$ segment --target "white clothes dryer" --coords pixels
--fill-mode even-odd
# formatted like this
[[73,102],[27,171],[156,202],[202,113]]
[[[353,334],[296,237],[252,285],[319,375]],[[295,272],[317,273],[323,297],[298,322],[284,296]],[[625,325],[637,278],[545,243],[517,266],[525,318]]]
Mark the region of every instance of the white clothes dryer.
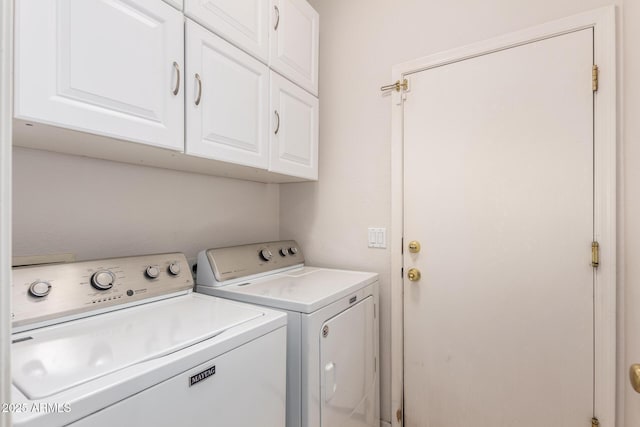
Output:
[[13,308],[12,379],[13,383],[11,409],[15,427],[27,427],[71,425],[75,427],[150,426],[267,426],[281,427],[285,425],[286,347],[286,316],[274,310],[194,293],[189,264],[182,253],[165,254],[18,268],[13,270],[12,286]]
[[279,241],[205,250],[199,253],[197,265],[196,291],[220,297],[280,310],[287,312],[287,427],[379,427],[378,274],[306,266],[302,251],[295,241]]

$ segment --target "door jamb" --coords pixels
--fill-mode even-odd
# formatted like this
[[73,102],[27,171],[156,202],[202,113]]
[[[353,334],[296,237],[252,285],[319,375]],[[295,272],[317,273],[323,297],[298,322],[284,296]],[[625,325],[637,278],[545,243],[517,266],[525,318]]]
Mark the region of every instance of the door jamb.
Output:
[[[444,65],[583,29],[594,28],[594,62],[599,68],[599,87],[594,96],[594,237],[600,244],[600,265],[595,274],[594,305],[595,386],[594,415],[603,426],[615,426],[616,412],[616,198],[617,117],[616,92],[616,6],[608,6],[477,43],[398,64],[392,67],[392,81],[409,79],[409,92],[411,74]],[[406,94],[394,92],[392,96],[391,181],[391,251],[391,344],[392,348],[391,373],[391,401],[392,427],[403,426],[404,358],[403,278],[401,273],[403,265],[402,249],[403,223],[403,114],[402,99]]]
[[[12,124],[13,112],[12,108],[13,98],[12,93],[13,81],[12,77],[13,71],[13,0],[0,0],[0,361],[0,402],[5,403],[11,402],[10,344],[11,336],[11,287],[9,286],[11,277],[11,230],[12,176],[11,172],[12,164]],[[11,414],[3,411],[0,415],[0,427],[11,426]]]

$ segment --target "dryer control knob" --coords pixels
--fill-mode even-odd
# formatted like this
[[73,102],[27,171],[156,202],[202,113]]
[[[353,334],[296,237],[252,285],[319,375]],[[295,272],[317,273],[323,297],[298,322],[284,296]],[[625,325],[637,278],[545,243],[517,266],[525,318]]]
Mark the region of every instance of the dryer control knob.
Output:
[[178,262],[174,262],[170,264],[168,268],[168,272],[172,275],[175,276],[179,275],[181,271],[180,265]]
[[290,254],[294,255],[298,253],[298,248],[296,247],[293,247],[289,248],[289,250]]
[[279,251],[280,255],[283,256],[283,257],[288,255],[289,254],[289,250],[286,248],[281,248]]
[[154,279],[158,277],[160,273],[160,271],[157,266],[148,266],[145,271],[146,278],[147,277],[151,279]]
[[106,270],[101,270],[94,273],[91,278],[91,285],[95,288],[99,290],[108,290],[113,286],[115,279],[114,275],[110,271]]
[[261,258],[265,261],[269,261],[273,256],[271,252],[267,249],[262,249],[259,254]]
[[51,289],[51,285],[47,282],[43,281],[37,281],[30,284],[29,291],[30,295],[34,296],[39,298],[48,295]]

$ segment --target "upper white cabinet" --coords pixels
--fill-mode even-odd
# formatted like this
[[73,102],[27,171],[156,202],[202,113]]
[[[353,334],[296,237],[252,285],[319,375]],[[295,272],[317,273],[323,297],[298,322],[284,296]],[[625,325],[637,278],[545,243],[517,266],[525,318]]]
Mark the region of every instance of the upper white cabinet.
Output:
[[315,95],[318,93],[318,58],[319,36],[319,14],[304,0],[185,0],[185,14],[189,17],[260,60]]
[[269,56],[269,5],[267,0],[185,0],[185,14],[191,18],[252,55],[267,63]]
[[165,1],[169,4],[170,4],[179,10],[182,11],[183,7],[183,0],[163,0]]
[[184,130],[184,38],[182,13],[164,2],[156,0],[49,0],[21,0],[16,2],[15,67],[15,118],[171,149],[183,150]]
[[272,19],[270,45],[270,67],[280,73],[315,95],[318,95],[318,64],[319,42],[319,14],[304,0],[271,0],[272,12]]
[[318,131],[319,105],[318,98],[303,90],[275,72],[271,72],[271,99],[272,125],[270,155],[270,171],[299,177],[314,180],[318,179]]
[[15,2],[14,145],[126,162],[266,182],[292,182],[317,179],[318,169],[318,71],[318,15],[305,0],[20,0]]
[[186,87],[186,118],[187,122],[186,143],[186,153],[198,156],[266,169],[268,165],[269,101],[269,71],[267,66],[195,23],[187,20],[186,27],[186,60],[187,64]]

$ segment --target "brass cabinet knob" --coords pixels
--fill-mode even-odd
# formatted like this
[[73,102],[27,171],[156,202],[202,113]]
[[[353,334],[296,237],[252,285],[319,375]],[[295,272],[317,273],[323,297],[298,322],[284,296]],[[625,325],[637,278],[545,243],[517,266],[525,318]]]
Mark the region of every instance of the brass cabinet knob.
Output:
[[408,270],[407,276],[410,281],[416,281],[420,280],[421,276],[421,274],[419,270],[415,268],[412,268]]
[[633,388],[636,392],[640,393],[640,364],[635,364],[630,367],[630,371],[629,372],[631,384]]
[[410,252],[412,253],[416,253],[420,252],[421,248],[421,246],[419,242],[414,240],[415,241],[411,241],[408,246]]

